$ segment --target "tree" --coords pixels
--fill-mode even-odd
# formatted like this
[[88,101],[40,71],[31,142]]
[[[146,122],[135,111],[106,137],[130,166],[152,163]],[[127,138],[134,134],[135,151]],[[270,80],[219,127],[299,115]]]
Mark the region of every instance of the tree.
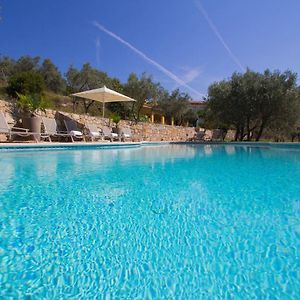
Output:
[[[91,66],[88,62],[82,66],[81,70],[78,70],[71,65],[68,70],[66,74],[67,88],[67,93],[74,93],[83,91],[103,87],[105,84],[108,88],[114,86],[120,89],[120,83],[117,79],[113,78],[113,79],[109,77],[106,73],[93,68]],[[95,101],[83,100],[84,107],[86,114],[90,108]]]
[[124,93],[128,96],[136,100],[133,106],[132,112],[132,116],[135,121],[139,121],[141,116],[141,111],[146,101],[155,103],[158,102],[165,92],[159,83],[154,83],[151,76],[150,76],[145,73],[143,73],[139,79],[135,73],[131,73],[128,78],[127,82],[124,86]]
[[[99,88],[105,85],[109,86],[111,84],[112,80],[106,73],[93,68],[91,66],[89,63],[85,63],[80,70],[77,69],[71,65],[67,71],[66,76],[68,91],[72,93],[83,91],[85,90]],[[117,79],[114,79],[114,83],[116,84]]]
[[3,84],[7,84],[9,77],[13,75],[14,71],[15,61],[12,59],[8,57],[5,56],[0,58],[0,83]]
[[82,90],[81,89],[83,84],[79,82],[80,78],[79,79],[80,73],[80,71],[76,69],[73,65],[70,65],[65,75],[66,79],[67,86],[66,89],[66,93],[69,94],[77,92]]
[[64,81],[58,69],[52,62],[50,59],[45,59],[42,64],[42,65],[39,70],[39,71],[43,78],[46,86],[48,89],[56,93],[62,92],[64,89]]
[[24,72],[38,71],[39,67],[40,67],[39,63],[40,61],[40,57],[36,56],[36,57],[25,56],[21,56],[16,62],[14,66],[13,74],[16,74]]
[[297,92],[297,75],[289,71],[282,73],[278,71],[273,72],[266,70],[263,75],[262,80],[257,99],[258,115],[260,122],[256,138],[257,142],[261,137],[263,132],[268,126],[272,126],[272,123],[276,122],[277,124],[281,119],[281,123],[290,122],[293,118],[293,114],[298,114],[299,108],[299,96]]
[[7,92],[11,97],[17,97],[17,93],[27,95],[41,95],[45,89],[45,85],[44,81],[42,77],[39,73],[32,71],[30,72],[24,72],[11,76],[8,83]]
[[158,104],[159,107],[167,118],[171,119],[173,117],[176,125],[182,125],[184,121],[188,121],[192,122],[196,121],[197,117],[195,113],[189,108],[189,102],[191,99],[189,95],[185,93],[181,93],[178,88],[171,93],[171,94],[166,97],[163,98]]
[[[126,119],[130,116],[131,108],[132,104],[130,104],[126,102],[110,102],[112,103],[107,103],[106,107],[109,111],[113,112],[112,117],[116,115],[119,115],[122,119]],[[106,85],[107,87],[120,93],[124,93],[124,87],[120,80],[116,78],[110,78]]]
[[209,117],[217,127],[233,127],[236,131],[235,139],[241,141],[245,139],[249,141],[253,139],[260,140],[265,130],[271,126],[289,123],[291,127],[297,117],[292,116],[299,111],[299,95],[296,90],[296,74],[289,71],[282,73],[278,71],[272,72],[267,70],[262,74],[248,70],[244,74],[234,73],[229,80],[214,83],[209,87],[208,108]]

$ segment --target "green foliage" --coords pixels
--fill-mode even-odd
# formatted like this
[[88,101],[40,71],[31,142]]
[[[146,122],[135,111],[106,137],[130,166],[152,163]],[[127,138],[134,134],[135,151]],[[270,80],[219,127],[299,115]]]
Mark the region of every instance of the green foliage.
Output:
[[15,61],[12,59],[8,57],[0,57],[0,81],[1,85],[6,85],[8,82],[9,77],[13,75],[14,73],[14,69]]
[[36,72],[40,69],[39,68],[40,57],[22,56],[14,63],[13,72],[15,74],[26,72]]
[[[85,63],[80,70],[77,69],[71,65],[68,70],[66,74],[66,85],[67,83],[66,92],[68,95],[74,93],[91,89],[99,88],[105,86],[119,92],[123,93],[123,86],[119,80],[115,78],[109,77],[106,73],[91,67],[90,63]],[[85,113],[89,112],[93,108],[90,101],[85,100],[84,105],[84,109]],[[122,113],[123,104],[119,104],[113,105],[109,104],[107,108],[114,108],[121,113]]]
[[[152,77],[144,73],[140,77],[133,73],[129,75],[127,82],[123,84],[116,78],[108,76],[108,74],[100,70],[93,68],[89,63],[85,63],[80,70],[71,65],[67,71],[64,79],[58,69],[50,59],[46,59],[40,64],[40,57],[21,56],[18,60],[14,60],[7,57],[0,57],[0,83],[4,86],[8,85],[6,90],[11,97],[16,97],[17,92],[24,95],[39,94],[47,95],[50,100],[52,107],[57,109],[68,110],[76,109],[77,112],[90,113],[96,116],[102,109],[102,105],[86,100],[73,103],[69,100],[64,99],[62,94],[69,95],[73,93],[101,87],[105,85],[110,88],[133,98],[138,101],[131,103],[107,103],[106,108],[109,112],[118,114],[122,118],[126,119],[131,118],[136,121],[146,120],[142,117],[143,106],[146,103],[168,116],[171,108],[175,113],[175,123],[180,124],[185,120],[193,121],[196,118],[194,112],[188,109],[187,104],[181,100],[185,97],[183,94],[179,96],[180,92],[176,91],[170,95],[159,83],[153,81]],[[171,103],[164,104],[168,98]]]
[[191,110],[189,106],[189,102],[191,99],[189,95],[185,93],[182,93],[177,89],[170,94],[171,95],[166,95],[158,104],[158,106],[166,117],[169,118],[174,118],[174,122],[178,125],[182,125],[183,123],[188,121],[192,123],[196,121],[197,117],[196,113],[192,110]]
[[166,92],[159,83],[153,82],[152,77],[144,73],[142,75],[140,78],[135,74],[131,73],[128,78],[127,82],[124,86],[124,94],[136,100],[132,108],[131,114],[133,119],[136,121],[139,121],[141,116],[141,112],[144,104],[150,102],[155,104],[163,98]]
[[60,93],[64,92],[65,88],[65,83],[63,79],[62,78],[61,74],[58,69],[52,62],[50,59],[45,59],[43,62],[42,66],[40,67],[39,72],[42,76],[44,80],[46,86],[48,90],[58,93]]
[[236,130],[236,139],[243,140],[259,140],[263,136],[269,138],[280,139],[295,130],[296,123],[300,120],[300,92],[296,82],[296,74],[288,71],[282,73],[278,71],[272,72],[267,70],[262,74],[248,70],[244,74],[234,73],[230,79],[213,83],[209,88],[208,106],[206,110],[197,112],[191,109],[189,103],[190,99],[189,95],[182,93],[178,90],[169,93],[158,83],[153,81],[152,77],[144,73],[140,77],[133,73],[129,75],[128,80],[124,83],[102,71],[92,67],[89,63],[84,64],[79,70],[71,65],[63,77],[58,69],[50,59],[45,59],[41,65],[39,57],[23,56],[16,60],[6,57],[0,57],[0,92],[6,91],[10,97],[17,97],[17,93],[30,98],[30,100],[19,97],[19,105],[22,109],[33,112],[40,104],[34,104],[43,101],[41,95],[46,95],[53,108],[68,111],[75,110],[80,113],[89,113],[97,116],[102,110],[102,105],[86,100],[73,103],[70,98],[63,96],[82,91],[101,87],[105,85],[110,88],[138,100],[133,103],[110,103],[106,105],[107,112],[125,119],[131,118],[136,121],[144,121],[148,118],[143,117],[143,107],[146,103],[153,111],[164,115],[168,121],[173,117],[177,125],[185,124],[187,120],[191,124],[196,124],[196,119],[202,127],[227,129],[232,128]]
[[245,74],[234,73],[230,79],[226,81],[216,82],[209,87],[208,110],[208,121],[216,127],[223,128],[233,127],[236,131],[236,140],[260,140],[264,132],[273,128],[279,129],[284,127],[286,131],[292,130],[299,115],[299,94],[296,83],[296,74],[289,71],[282,73],[278,71],[272,72],[267,70],[262,74],[248,70]]
[[71,65],[68,70],[66,74],[67,88],[67,93],[74,93],[86,90],[91,89],[99,88],[105,85],[109,87],[120,89],[121,84],[118,80],[113,78],[109,78],[109,77],[106,73],[91,67],[90,63],[85,63],[80,70],[77,69]]
[[119,123],[121,119],[120,115],[116,114],[118,113],[113,113],[111,116],[112,121],[117,125],[119,124],[117,123]]
[[22,94],[34,94],[41,95],[45,89],[45,85],[44,80],[40,74],[34,71],[30,71],[28,72],[24,72],[16,74],[10,77],[9,81],[8,82],[7,93],[12,97],[16,97],[17,93]]
[[149,120],[148,116],[144,115],[141,115],[140,117],[140,121],[143,122],[149,122]]
[[47,109],[47,104],[43,96],[37,94],[31,95],[26,95],[17,93],[18,98],[17,101],[17,106],[21,111],[24,114],[29,114],[33,115],[38,111],[40,110],[45,112],[46,107]]

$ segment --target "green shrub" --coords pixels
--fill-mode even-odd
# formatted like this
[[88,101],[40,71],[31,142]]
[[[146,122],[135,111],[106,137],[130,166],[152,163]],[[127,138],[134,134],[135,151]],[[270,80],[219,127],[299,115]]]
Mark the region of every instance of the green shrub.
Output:
[[116,114],[118,113],[113,113],[111,117],[112,121],[118,125],[118,123],[119,123],[121,119],[120,115]]
[[22,72],[12,76],[9,80],[7,90],[8,95],[12,97],[17,97],[17,94],[30,95],[41,95],[45,89],[45,85],[43,77],[38,73],[33,71],[28,71],[30,72]]
[[46,107],[47,109],[47,104],[43,96],[37,94],[33,95],[25,95],[17,93],[18,98],[17,103],[17,107],[21,110],[22,114],[33,115],[38,111],[40,110],[45,112]]

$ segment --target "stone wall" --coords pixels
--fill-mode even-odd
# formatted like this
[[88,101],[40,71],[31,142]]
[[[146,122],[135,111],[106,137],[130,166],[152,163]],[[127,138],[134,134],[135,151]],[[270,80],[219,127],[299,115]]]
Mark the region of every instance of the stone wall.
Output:
[[[133,136],[133,141],[186,141],[191,139],[195,134],[195,128],[191,127],[186,127],[176,126],[157,124],[147,123],[141,122],[137,123],[130,121],[125,120],[121,120],[118,126],[123,128],[127,127],[131,129]],[[103,126],[108,126],[115,127],[115,124],[111,122],[108,118],[96,117],[91,116],[87,115],[81,115],[73,113],[58,112],[47,109],[46,116],[52,118],[56,118],[62,126],[64,118],[70,118],[76,120],[78,124],[79,128],[84,129],[84,124],[90,123],[95,124],[100,128]]]
[[[166,125],[147,123],[140,122],[136,124],[136,123],[129,121],[121,120],[118,127],[130,127],[133,134],[133,141],[185,141],[189,140],[194,137],[195,133],[195,128],[191,127],[186,127]],[[107,118],[95,117],[87,115],[82,115],[71,113],[59,112],[51,110],[46,110],[46,114],[42,113],[41,115],[45,115],[46,117],[53,118],[57,119],[62,131],[65,130],[63,124],[63,118],[69,118],[74,119],[78,124],[79,128],[84,129],[84,124],[88,123],[95,124],[100,128],[103,126],[116,126]],[[17,115],[13,111],[13,106],[6,102],[0,100],[0,111],[6,112],[6,117],[8,122],[11,126],[18,121]],[[2,141],[4,136],[2,134]]]

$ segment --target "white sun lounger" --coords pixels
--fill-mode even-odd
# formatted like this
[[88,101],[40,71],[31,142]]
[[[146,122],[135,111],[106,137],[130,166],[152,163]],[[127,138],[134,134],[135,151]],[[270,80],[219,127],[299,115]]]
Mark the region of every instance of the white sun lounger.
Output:
[[113,140],[117,140],[120,141],[120,137],[117,133],[113,133],[112,130],[112,128],[106,126],[102,126],[101,128],[103,137],[108,139],[112,142]]
[[48,142],[52,142],[51,137],[70,137],[71,139],[71,135],[65,131],[58,131],[58,128],[56,120],[51,118],[42,117],[42,120],[44,128],[44,133],[41,134],[41,138],[46,138],[50,141]]
[[9,141],[11,141],[13,136],[15,135],[23,137],[33,136],[36,142],[37,142],[37,138],[36,137],[37,133],[31,132],[30,133],[28,129],[16,127],[10,128],[3,112],[0,112],[0,133],[4,134],[8,137]]
[[130,128],[121,128],[121,137],[122,141],[123,141],[127,140],[125,139],[132,140],[132,132]]
[[85,140],[84,137],[83,133],[79,130],[78,129],[77,124],[74,120],[70,119],[65,119],[64,122],[65,125],[68,133],[70,136],[73,143],[74,141],[74,139],[81,140]]
[[91,139],[92,141],[103,139],[103,136],[101,132],[97,127],[95,124],[93,124],[87,123],[85,126],[88,131],[88,135]]

